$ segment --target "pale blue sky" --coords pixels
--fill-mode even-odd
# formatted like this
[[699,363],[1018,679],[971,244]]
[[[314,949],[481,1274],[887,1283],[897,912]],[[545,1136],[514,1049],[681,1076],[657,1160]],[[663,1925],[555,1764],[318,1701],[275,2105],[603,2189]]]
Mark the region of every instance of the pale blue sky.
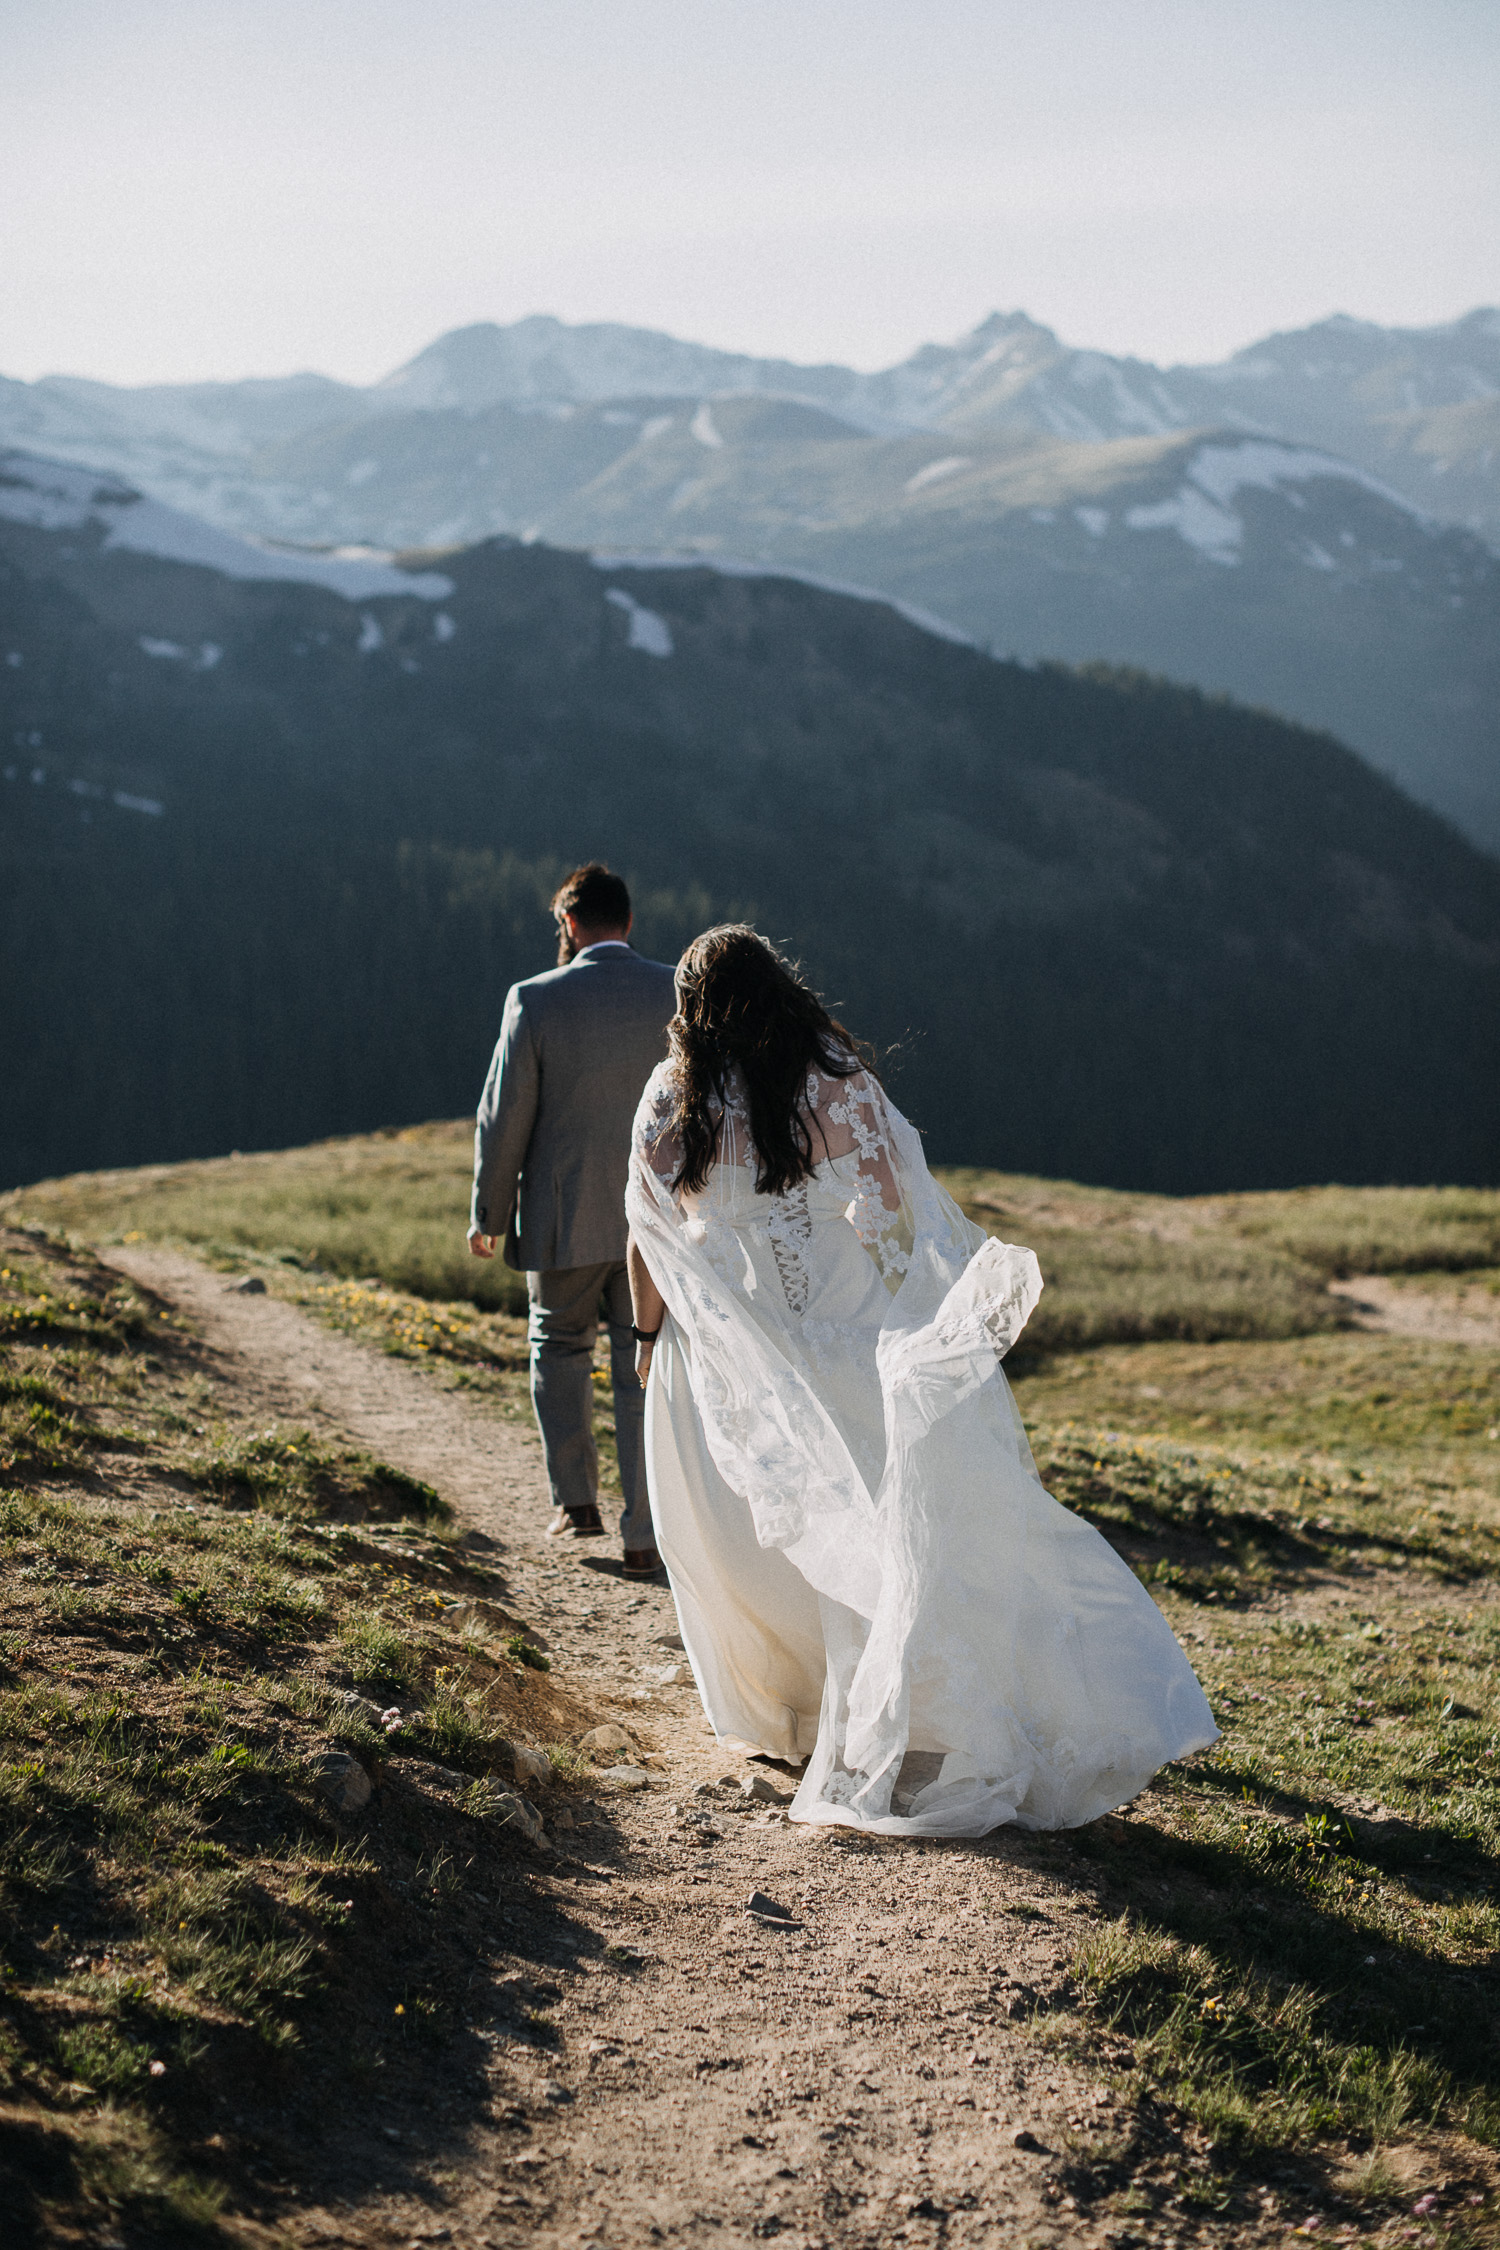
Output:
[[134,382],[318,369],[362,381],[388,370],[448,326],[538,312],[643,323],[734,348],[875,366],[966,329],[992,308],[1023,308],[1077,342],[1169,360],[1216,357],[1263,332],[1342,310],[1389,322],[1427,323],[1500,298],[1500,12],[1495,0],[529,0],[0,0],[0,372],[63,370]]

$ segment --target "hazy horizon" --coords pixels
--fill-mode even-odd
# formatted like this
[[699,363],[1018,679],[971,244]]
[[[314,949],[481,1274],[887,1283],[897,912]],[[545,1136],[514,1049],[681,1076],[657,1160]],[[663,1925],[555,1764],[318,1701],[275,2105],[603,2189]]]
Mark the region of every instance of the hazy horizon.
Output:
[[[411,350],[372,377],[337,375],[328,365],[307,365],[274,369],[253,369],[214,375],[184,377],[156,376],[121,385],[127,388],[153,388],[180,381],[186,384],[289,381],[305,377],[325,377],[356,384],[379,383],[412,361],[444,335],[481,325],[511,326],[535,318],[563,318],[542,306],[500,323],[483,314],[463,320],[413,346]],[[886,366],[899,364],[925,345],[953,345],[994,314],[1037,318],[1025,307],[992,307],[952,335],[918,337],[892,360],[862,364],[849,355],[828,354],[819,362],[780,352],[754,352],[756,358],[784,360],[803,367],[831,364],[851,367],[862,373],[878,373]],[[1373,325],[1406,329],[1439,329],[1453,326],[1474,312],[1500,309],[1493,305],[1475,303],[1433,322],[1380,322]],[[81,367],[44,369],[40,375],[22,379],[34,381],[50,377],[112,383],[118,380]],[[748,347],[722,344],[716,337],[656,330],[673,336],[676,341],[716,350],[747,351]],[[657,324],[599,316],[597,321],[586,315],[564,322],[566,326],[617,325],[653,331]],[[1370,316],[1338,306],[1297,327],[1315,326],[1319,320],[1347,318],[1366,323]],[[1068,348],[1100,349],[1092,336],[1061,334],[1059,341]],[[1235,343],[1215,359],[1222,359],[1263,339],[1274,331],[1262,330]],[[1181,366],[1207,363],[1179,362]],[[11,371],[0,367],[0,377]],[[1143,354],[1117,354],[1143,358]]]
[[116,382],[230,380],[309,371],[372,382],[449,329],[543,311],[569,321],[618,321],[761,356],[877,368],[968,330],[995,306],[1024,309],[1069,342],[1171,364],[1214,361],[1260,336],[1342,312],[1390,326],[1434,326],[1500,298],[1500,12],[1465,0],[1253,0],[1231,12],[1208,0],[826,0],[611,0],[556,0],[543,12],[505,0],[313,0],[14,0],[0,100],[0,188],[9,221],[0,369],[25,379],[56,371]]

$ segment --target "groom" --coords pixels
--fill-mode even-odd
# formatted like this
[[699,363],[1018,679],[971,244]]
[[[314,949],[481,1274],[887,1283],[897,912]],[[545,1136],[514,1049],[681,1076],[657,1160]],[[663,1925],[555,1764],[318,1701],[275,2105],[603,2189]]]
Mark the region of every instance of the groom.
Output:
[[550,903],[559,931],[559,968],[512,987],[478,1111],[469,1245],[475,1256],[490,1257],[503,1236],[505,1263],[526,1270],[531,1389],[555,1511],[548,1535],[576,1539],[602,1533],[593,1424],[592,1359],[601,1308],[609,1329],[617,1446],[624,1503],[621,1526],[626,1576],[647,1578],[659,1567],[646,1482],[643,1396],[635,1370],[624,1197],[634,1114],[647,1078],[666,1052],[665,1027],[676,1009],[673,970],[639,956],[627,943],[633,915],[625,883],[600,863],[590,863],[570,873]]

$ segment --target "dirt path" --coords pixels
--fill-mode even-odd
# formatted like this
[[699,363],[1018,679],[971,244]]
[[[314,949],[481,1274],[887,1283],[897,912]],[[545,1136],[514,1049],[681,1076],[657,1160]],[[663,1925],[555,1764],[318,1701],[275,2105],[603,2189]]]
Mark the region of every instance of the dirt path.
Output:
[[[596,1805],[597,1817],[532,1864],[529,1899],[550,1914],[554,1940],[474,1999],[469,2029],[488,2083],[480,2100],[455,2101],[436,2058],[431,2109],[331,2120],[320,2173],[282,2152],[280,2170],[310,2183],[284,2221],[292,2240],[311,2243],[590,2246],[784,2241],[790,2250],[893,2242],[1160,2245],[1281,2240],[1273,2195],[1260,2222],[1198,2221],[1168,2191],[1183,2148],[1162,2120],[1117,2112],[1105,2087],[1054,2057],[1023,2023],[1099,1910],[1086,1861],[1050,1840],[1005,1832],[976,1844],[913,1844],[790,1827],[779,1810],[743,1796],[746,1778],[788,1790],[776,1769],[738,1764],[710,1740],[693,1689],[666,1682],[676,1624],[668,1591],[624,1582],[612,1552],[549,1549],[539,1450],[532,1435],[267,1295],[248,1295],[184,1257],[138,1247],[108,1255],[191,1317],[245,1412],[286,1417],[357,1442],[437,1486],[462,1516],[500,1545],[513,1603],[547,1642],[560,1682],[628,1727],[656,1762],[646,1789]],[[1105,2163],[1095,2200],[1081,2209],[1068,2192],[1069,2170],[1091,2151]],[[752,1918],[745,1904],[758,1889],[792,1911],[790,1929]],[[1129,2228],[1109,2210],[1109,2186],[1131,2187]]]
[[1430,1341],[1485,1346],[1500,1345],[1500,1297],[1489,1287],[1466,1284],[1457,1276],[1445,1287],[1416,1287],[1387,1275],[1366,1275],[1329,1283],[1329,1290],[1349,1305],[1357,1326],[1369,1332],[1422,1338]]

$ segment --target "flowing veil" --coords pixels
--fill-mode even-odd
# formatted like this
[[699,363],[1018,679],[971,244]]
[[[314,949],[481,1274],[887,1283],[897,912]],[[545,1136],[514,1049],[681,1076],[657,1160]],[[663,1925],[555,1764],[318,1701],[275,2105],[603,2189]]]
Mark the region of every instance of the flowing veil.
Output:
[[[976,1834],[1010,1819],[1032,1826],[1075,1825],[1131,1798],[1163,1761],[1211,1743],[1217,1731],[1199,1685],[1159,1609],[1100,1535],[1044,1492],[1000,1362],[1036,1306],[1043,1282],[1033,1252],[986,1237],[930,1175],[918,1135],[870,1074],[808,1077],[805,1110],[825,1157],[812,1179],[780,1196],[755,1196],[746,1105],[733,1083],[727,1091],[716,1165],[699,1195],[674,1188],[681,1153],[671,1129],[671,1064],[659,1066],[638,1109],[626,1205],[633,1236],[691,1353],[693,1399],[716,1470],[749,1511],[760,1546],[780,1550],[818,1596],[828,1666],[817,1739],[791,1817],[905,1833]],[[851,1223],[886,1284],[873,1346],[878,1402],[857,1426],[834,1410],[818,1370],[857,1345],[807,1318],[826,1226]],[[781,1287],[760,1287],[746,1229],[768,1235]]]

